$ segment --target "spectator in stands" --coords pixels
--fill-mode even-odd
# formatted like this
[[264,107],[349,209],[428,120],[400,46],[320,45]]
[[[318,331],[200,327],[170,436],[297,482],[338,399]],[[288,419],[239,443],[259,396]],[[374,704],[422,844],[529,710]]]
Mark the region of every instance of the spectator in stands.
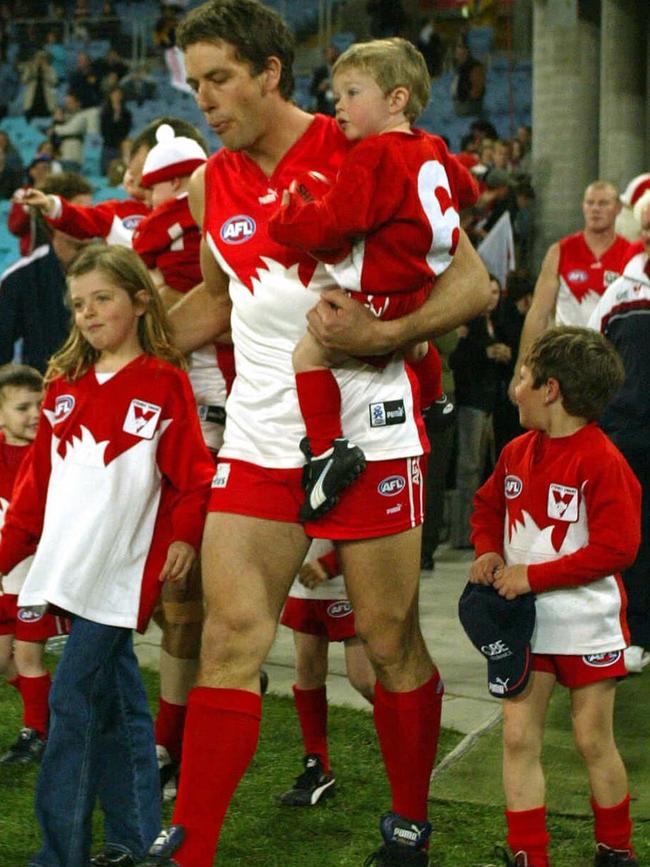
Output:
[[486,237],[505,211],[510,211],[512,221],[516,210],[516,203],[514,194],[510,186],[508,173],[502,169],[491,167],[484,176],[485,189],[479,196],[476,208],[479,216],[479,222],[473,232],[473,240],[478,241]]
[[28,121],[35,118],[51,117],[56,107],[56,90],[57,78],[53,67],[49,62],[45,51],[40,50],[35,53],[32,58],[23,65],[21,76],[21,82],[24,88],[23,95],[23,108],[25,116]]
[[494,143],[493,154],[493,166],[509,173],[510,171],[511,145],[510,141],[501,139],[497,139]]
[[532,147],[532,128],[527,125],[521,125],[517,131],[516,139],[520,144],[522,153],[519,158],[518,167],[519,172],[527,175],[531,175]]
[[53,29],[47,32],[45,42],[45,49],[58,80],[62,81],[66,78],[67,72],[67,47],[62,43],[59,33]]
[[521,180],[516,184],[514,191],[517,209],[513,222],[513,233],[515,248],[515,258],[518,267],[530,271],[531,261],[534,225],[533,220],[533,209],[535,198],[535,192],[529,181]]
[[6,131],[0,129],[0,149],[4,153],[6,166],[11,169],[17,171],[21,177],[24,170],[24,165],[20,154],[12,142]]
[[18,76],[14,66],[3,60],[0,64],[0,120],[6,116],[10,105],[16,95],[18,88]]
[[407,22],[407,16],[401,0],[369,0],[366,4],[366,10],[369,16],[369,28],[372,38],[382,38],[403,35]]
[[120,18],[111,0],[104,0],[99,19],[91,23],[91,31],[94,38],[105,39],[114,45],[121,45],[124,49],[124,43],[125,37],[122,30]]
[[156,84],[153,78],[149,74],[146,62],[142,62],[137,66],[118,83],[122,89],[125,101],[135,101],[139,107],[145,102],[155,97],[156,93]]
[[[66,291],[65,270],[85,243],[59,231],[48,229],[47,240],[39,244],[28,257],[23,258],[5,272],[0,279],[0,365],[12,361],[15,341],[23,338],[23,362],[43,372],[52,353],[59,348],[68,335],[70,314],[64,301]],[[82,177],[71,172],[49,177],[42,185],[43,192],[60,195],[73,203],[91,205],[91,185]]]
[[116,49],[111,47],[104,56],[93,61],[93,67],[100,81],[100,87],[103,93],[108,93],[108,89],[105,81],[110,77],[110,81],[115,84],[129,72],[129,65]]
[[79,99],[75,93],[69,92],[64,99],[63,109],[58,109],[54,119],[59,121],[52,126],[49,133],[54,136],[55,146],[58,145],[61,160],[61,164],[66,171],[80,171],[83,161],[83,152],[85,136],[88,130],[89,118],[87,110],[82,110]]
[[77,56],[76,67],[69,77],[69,90],[77,99],[81,108],[98,107],[102,99],[99,77],[88,54],[80,51]]
[[176,43],[175,38],[175,32],[179,19],[178,20],[179,11],[176,7],[170,4],[163,4],[161,7],[161,14],[156,22],[153,37],[154,43],[162,49],[166,49],[174,47]]
[[475,136],[471,133],[467,133],[461,138],[460,145],[460,149],[459,153],[455,154],[456,158],[467,168],[471,171],[479,163],[478,148],[478,143]]
[[22,172],[11,165],[8,159],[6,152],[0,146],[0,199],[5,200],[10,199],[20,182]]
[[452,84],[452,94],[455,113],[462,117],[481,114],[483,109],[483,102],[485,91],[485,68],[483,64],[472,56],[466,37],[460,37],[456,43],[454,51],[456,74]]
[[[27,168],[27,175],[24,186],[14,190],[13,196],[14,200],[8,215],[8,229],[19,238],[19,247],[21,256],[27,256],[36,245],[38,228],[33,211],[22,204],[20,200],[25,189],[34,187],[40,190],[51,172],[51,159],[45,155],[39,155],[34,158]],[[37,240],[42,242],[42,234]]]
[[480,118],[473,121],[470,126],[470,132],[476,137],[478,145],[485,139],[497,140],[499,137],[497,130],[491,122],[483,118]]
[[310,86],[310,93],[314,100],[313,108],[317,112],[328,115],[334,116],[335,112],[331,78],[331,73],[332,67],[341,52],[332,42],[325,50],[325,62],[314,69]]
[[101,110],[100,117],[100,125],[103,142],[100,165],[102,174],[107,174],[108,167],[111,161],[120,155],[120,144],[127,136],[132,126],[132,113],[123,103],[123,93],[120,87],[114,87],[110,92]]
[[435,28],[435,21],[433,17],[429,17],[424,19],[417,38],[416,45],[424,56],[428,71],[431,78],[435,78],[441,75],[443,70],[443,66],[447,49],[443,39]]

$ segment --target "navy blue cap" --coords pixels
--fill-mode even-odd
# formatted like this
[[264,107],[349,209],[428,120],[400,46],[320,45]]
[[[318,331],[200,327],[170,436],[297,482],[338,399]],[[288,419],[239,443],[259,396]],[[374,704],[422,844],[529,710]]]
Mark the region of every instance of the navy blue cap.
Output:
[[465,631],[472,642],[487,660],[488,691],[498,698],[512,698],[524,690],[529,678],[531,659],[530,643],[535,625],[535,598],[533,593],[522,594],[513,600],[506,600],[492,587],[487,585],[467,583],[459,601],[459,617]]

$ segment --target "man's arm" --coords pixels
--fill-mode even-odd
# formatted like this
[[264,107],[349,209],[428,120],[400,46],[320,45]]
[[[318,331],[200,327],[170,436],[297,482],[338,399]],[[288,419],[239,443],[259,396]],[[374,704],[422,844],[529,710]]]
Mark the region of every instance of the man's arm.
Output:
[[[175,344],[183,353],[188,353],[214,340],[229,330],[231,306],[228,290],[228,279],[216,262],[205,240],[202,240],[200,253],[203,282],[197,285],[169,310],[169,319],[172,326]],[[202,226],[204,211],[204,167],[202,166],[194,172],[190,182],[189,193],[189,206],[197,226]]]
[[362,305],[338,289],[324,292],[319,302],[308,314],[308,329],[324,347],[353,355],[382,355],[419,341],[443,334],[481,314],[487,308],[490,292],[488,272],[465,234],[461,230],[459,243],[451,264],[441,276],[437,278],[429,297],[421,307],[397,320],[380,320]]
[[560,251],[559,242],[550,246],[544,259],[535,288],[532,302],[524,322],[519,345],[518,356],[514,369],[514,375],[510,384],[509,391],[510,399],[514,400],[514,387],[518,381],[521,364],[528,350],[536,338],[549,328],[552,323],[559,287],[559,279],[558,274]]

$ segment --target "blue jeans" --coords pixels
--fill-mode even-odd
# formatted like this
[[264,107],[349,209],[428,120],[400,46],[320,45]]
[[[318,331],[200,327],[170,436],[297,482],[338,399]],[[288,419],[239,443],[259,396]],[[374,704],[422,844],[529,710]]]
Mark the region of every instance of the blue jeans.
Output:
[[95,801],[99,799],[104,815],[106,846],[139,858],[145,854],[160,829],[160,791],[152,722],[143,685],[133,648],[131,629],[102,625],[76,616],[50,692],[50,730],[37,785],[35,805],[43,836],[43,848],[30,860],[30,867],[87,867],[92,841],[92,814]]

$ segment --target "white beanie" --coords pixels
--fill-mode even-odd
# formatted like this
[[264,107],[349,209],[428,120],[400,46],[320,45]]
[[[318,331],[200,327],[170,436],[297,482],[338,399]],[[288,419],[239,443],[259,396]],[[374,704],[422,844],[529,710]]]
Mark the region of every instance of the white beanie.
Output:
[[650,173],[644,173],[633,178],[629,183],[624,191],[620,196],[620,201],[629,207],[633,207],[643,194],[650,189]]
[[157,183],[189,175],[207,160],[207,156],[202,147],[193,139],[182,136],[176,136],[172,127],[168,124],[161,124],[156,131],[157,144],[152,148],[145,159],[141,181],[142,186],[149,187]]

